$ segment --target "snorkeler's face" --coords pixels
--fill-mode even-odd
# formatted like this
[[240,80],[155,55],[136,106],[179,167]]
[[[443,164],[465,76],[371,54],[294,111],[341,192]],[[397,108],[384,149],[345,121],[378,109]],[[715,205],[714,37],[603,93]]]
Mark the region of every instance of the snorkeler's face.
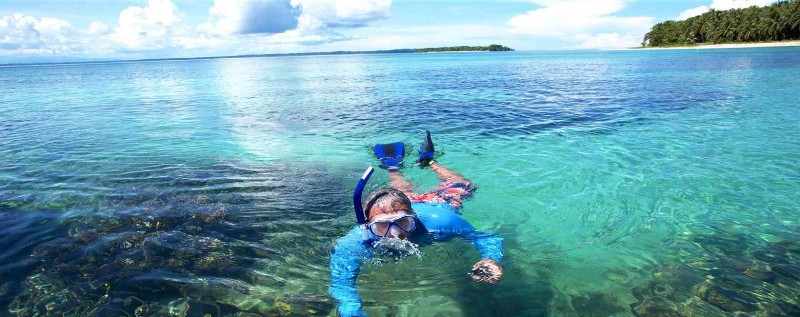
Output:
[[377,207],[373,207],[374,216],[370,216],[369,227],[373,234],[379,237],[390,237],[402,239],[406,239],[409,233],[413,231],[416,227],[416,221],[415,214],[405,206],[397,204],[392,204],[392,206],[379,211]]
[[401,214],[391,218],[385,217],[381,217],[376,219],[369,223],[368,228],[372,234],[378,237],[384,237],[404,239],[412,232],[416,229],[417,224],[417,220],[413,215],[407,214]]

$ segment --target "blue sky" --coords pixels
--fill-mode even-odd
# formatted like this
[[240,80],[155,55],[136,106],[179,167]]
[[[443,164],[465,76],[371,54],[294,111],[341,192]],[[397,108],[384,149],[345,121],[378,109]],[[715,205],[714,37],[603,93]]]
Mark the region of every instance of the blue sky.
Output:
[[95,0],[75,1],[55,0],[21,1],[0,1],[0,63],[214,56],[272,53],[394,49],[438,46],[503,44],[519,50],[602,49],[636,46],[652,24],[666,20],[684,18],[703,13],[711,8],[722,10],[733,8],[769,5],[773,0],[511,0],[504,1],[456,0],[423,1],[393,0]]

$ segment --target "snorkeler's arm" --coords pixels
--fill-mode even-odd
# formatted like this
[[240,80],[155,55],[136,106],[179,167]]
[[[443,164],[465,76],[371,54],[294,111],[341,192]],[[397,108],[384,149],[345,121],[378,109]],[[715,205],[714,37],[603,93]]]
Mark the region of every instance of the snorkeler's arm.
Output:
[[476,231],[472,231],[461,235],[466,239],[471,241],[476,247],[481,254],[481,260],[474,264],[470,273],[471,278],[477,282],[492,283],[496,283],[502,279],[503,275],[503,269],[500,263],[503,255],[503,239],[495,235]]
[[503,239],[493,234],[476,231],[472,225],[462,217],[455,212],[454,208],[440,205],[420,204],[411,204],[418,217],[428,232],[445,236],[459,236],[473,244],[481,254],[482,259],[473,266],[473,279],[480,282],[494,283],[500,280],[503,274],[500,264],[503,254]]
[[339,302],[338,309],[340,316],[365,316],[361,310],[362,304],[357,292],[356,283],[357,277],[360,271],[362,260],[370,256],[367,248],[362,242],[362,238],[358,228],[354,228],[345,236],[339,239],[332,255],[330,263],[331,275],[331,285],[329,288],[329,294]]
[[493,234],[476,231],[470,223],[456,212],[455,208],[444,205],[436,205],[421,203],[413,203],[412,207],[428,232],[452,236],[459,236],[473,243],[481,254],[483,259],[492,259],[499,263],[502,259],[503,249],[503,239]]
[[500,237],[493,234],[477,231],[472,231],[462,234],[462,237],[472,243],[480,253],[482,259],[492,259],[499,263],[502,261],[503,253],[503,239]]

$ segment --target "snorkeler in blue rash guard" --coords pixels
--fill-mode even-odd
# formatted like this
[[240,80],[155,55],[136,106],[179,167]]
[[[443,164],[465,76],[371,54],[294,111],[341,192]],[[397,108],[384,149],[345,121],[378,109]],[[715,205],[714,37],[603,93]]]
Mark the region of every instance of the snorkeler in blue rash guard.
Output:
[[[413,184],[405,179],[399,171],[402,154],[390,164],[385,164],[386,160],[382,158],[383,167],[389,170],[390,184],[391,188],[382,188],[370,193],[363,203],[363,216],[359,220],[363,225],[356,226],[337,242],[330,263],[332,277],[329,292],[339,302],[338,311],[340,316],[363,316],[361,300],[357,294],[356,281],[363,261],[372,257],[372,243],[389,238],[416,241],[420,241],[427,235],[432,240],[446,240],[457,236],[472,242],[480,253],[482,259],[472,266],[471,277],[478,282],[494,283],[502,279],[503,271],[500,265],[503,249],[503,239],[492,234],[476,231],[459,213],[463,200],[471,196],[476,188],[471,182],[459,174],[433,161],[433,145],[428,134],[427,141],[421,150],[422,154],[418,162],[421,167],[429,166],[443,182],[433,190],[424,194],[412,193]],[[361,181],[365,183],[371,173],[370,168]],[[362,206],[356,206],[356,213],[360,211]],[[360,191],[358,193],[356,200],[360,200]],[[364,189],[361,182],[358,190]]]

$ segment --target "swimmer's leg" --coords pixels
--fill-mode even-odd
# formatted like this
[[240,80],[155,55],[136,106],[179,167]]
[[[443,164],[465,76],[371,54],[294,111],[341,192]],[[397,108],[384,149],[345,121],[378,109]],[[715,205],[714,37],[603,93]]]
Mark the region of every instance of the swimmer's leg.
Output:
[[404,178],[403,174],[398,171],[392,171],[390,170],[388,174],[390,179],[389,186],[398,190],[399,190],[405,194],[410,197],[414,195],[413,190],[414,186],[412,182],[409,181]]
[[450,205],[456,209],[460,209],[464,200],[472,196],[477,188],[472,182],[458,173],[447,168],[437,162],[431,162],[430,167],[438,176],[442,183],[432,191],[432,194],[436,196],[442,201]]
[[440,163],[433,160],[430,164],[430,169],[434,171],[437,175],[440,180],[444,183],[460,183],[471,184],[471,181],[467,179],[458,173],[447,168]]

